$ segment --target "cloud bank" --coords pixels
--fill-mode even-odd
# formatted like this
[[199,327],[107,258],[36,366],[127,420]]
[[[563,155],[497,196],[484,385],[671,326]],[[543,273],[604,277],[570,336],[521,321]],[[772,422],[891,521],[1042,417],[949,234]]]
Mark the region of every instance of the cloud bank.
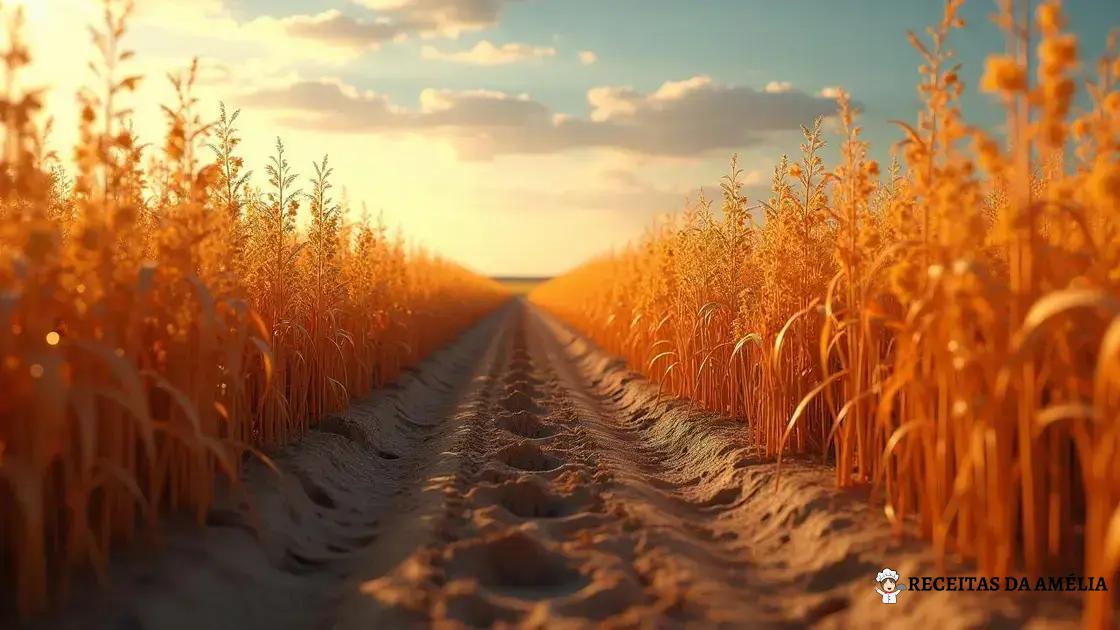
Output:
[[680,81],[668,81],[652,92],[644,93],[629,87],[609,86],[591,89],[586,96],[590,110],[587,117],[558,114],[526,95],[477,90],[468,91],[428,89],[421,92],[419,107],[412,109],[394,106],[385,95],[357,90],[338,81],[298,82],[286,87],[260,90],[243,97],[244,104],[280,111],[289,125],[326,131],[380,133],[408,132],[441,135],[451,140],[463,159],[489,159],[497,155],[550,153],[573,149],[603,147],[621,149],[649,155],[676,156],[696,155],[711,150],[745,147],[760,141],[770,132],[796,129],[818,117],[835,113],[834,101],[791,88],[778,91],[723,85],[703,75]]
[[347,12],[334,8],[317,13],[300,13],[285,15],[264,14],[247,20],[236,20],[227,0],[147,0],[139,4],[138,17],[160,27],[226,41],[265,46],[302,58],[320,58],[325,54],[333,62],[348,61],[367,51],[376,49],[387,43],[401,41],[415,37],[458,37],[461,33],[488,28],[497,24],[507,6],[520,0],[351,0],[360,8]]

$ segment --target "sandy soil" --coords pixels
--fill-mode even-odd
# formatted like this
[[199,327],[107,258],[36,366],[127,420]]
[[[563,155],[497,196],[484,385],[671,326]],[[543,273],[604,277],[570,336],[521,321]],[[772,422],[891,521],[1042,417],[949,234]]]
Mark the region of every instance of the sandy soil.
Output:
[[886,565],[904,575],[938,575],[924,544],[894,537],[862,493],[836,491],[829,469],[806,461],[787,463],[777,484],[774,464],[760,462],[747,447],[741,424],[699,412],[683,402],[659,400],[655,388],[551,318],[519,300],[494,314],[391,388],[352,406],[276,456],[282,475],[251,465],[244,476],[251,501],[222,499],[201,531],[184,523],[168,523],[159,553],[140,549],[117,557],[109,590],[76,583],[69,605],[33,628],[390,628],[500,626],[536,628],[631,627],[916,627],[1067,627],[1076,625],[1078,598],[1027,593],[902,592],[893,606],[880,603],[874,575]]

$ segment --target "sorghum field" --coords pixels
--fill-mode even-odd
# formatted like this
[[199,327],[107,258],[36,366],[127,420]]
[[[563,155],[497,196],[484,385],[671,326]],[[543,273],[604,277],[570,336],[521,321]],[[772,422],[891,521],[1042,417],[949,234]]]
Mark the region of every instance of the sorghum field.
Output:
[[[1006,49],[988,57],[978,89],[1001,103],[1007,118],[997,130],[967,122],[960,103],[966,86],[954,53],[964,0],[946,0],[941,21],[909,41],[921,58],[916,117],[900,122],[891,164],[872,160],[855,97],[836,89],[834,114],[804,121],[800,156],[779,158],[765,200],[746,197],[747,173],[735,155],[714,200],[701,188],[682,213],[650,225],[645,236],[550,280],[497,282],[441,257],[351,207],[328,155],[291,156],[280,137],[262,165],[245,159],[241,126],[255,112],[201,99],[199,61],[163,78],[135,74],[128,37],[133,5],[109,0],[91,32],[96,56],[72,61],[84,73],[77,147],[55,147],[43,93],[51,78],[27,74],[43,42],[25,40],[22,7],[4,7],[0,201],[0,622],[47,628],[775,627],[897,625],[1115,627],[1120,563],[1120,29],[1099,61],[1083,59],[1059,1],[1003,0],[994,6]],[[1090,586],[982,593],[915,587],[915,576],[991,576]],[[167,125],[163,138],[139,138],[132,119],[142,107],[159,108]],[[157,105],[133,99],[140,81],[169,81],[174,100]],[[430,96],[418,116],[445,113],[444,95]]]

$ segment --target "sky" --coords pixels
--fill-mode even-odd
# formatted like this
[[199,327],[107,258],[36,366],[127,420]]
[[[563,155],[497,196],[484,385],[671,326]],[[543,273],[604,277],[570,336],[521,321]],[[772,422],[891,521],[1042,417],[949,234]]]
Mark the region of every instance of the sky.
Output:
[[[942,4],[935,0],[198,0],[138,0],[124,46],[137,52],[126,69],[146,76],[130,99],[136,131],[157,148],[167,127],[158,104],[171,102],[167,72],[179,72],[198,56],[202,70],[198,93],[205,116],[215,117],[220,101],[241,112],[242,153],[262,184],[265,163],[280,136],[296,171],[310,176],[313,163],[329,153],[339,191],[344,189],[355,215],[364,212],[402,230],[408,239],[487,275],[553,275],[640,236],[657,217],[679,210],[700,187],[714,191],[732,153],[739,154],[748,197],[765,197],[772,166],[782,154],[798,155],[802,125],[836,110],[831,94],[843,87],[861,107],[861,122],[875,158],[886,161],[899,133],[890,120],[916,120],[919,55],[907,44],[906,33],[938,22]],[[98,0],[6,0],[25,6],[34,63],[25,83],[48,87],[48,109],[55,118],[51,146],[68,157],[77,135],[76,90],[94,83],[84,62],[95,54],[86,27],[99,16]],[[1000,51],[1005,38],[989,19],[996,6],[991,0],[970,0],[961,13],[967,25],[949,41],[963,66],[967,121],[998,130],[1002,115],[990,98],[975,89],[987,55]],[[1120,1],[1067,0],[1068,29],[1078,35],[1085,73],[1103,50],[1109,28],[1120,28]],[[839,138],[828,124],[826,160],[835,155]]]

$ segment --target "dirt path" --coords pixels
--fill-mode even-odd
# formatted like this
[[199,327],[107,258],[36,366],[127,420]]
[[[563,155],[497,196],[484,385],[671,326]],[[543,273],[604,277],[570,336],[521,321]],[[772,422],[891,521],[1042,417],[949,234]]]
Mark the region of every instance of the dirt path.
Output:
[[[362,628],[368,623],[406,625],[433,618],[486,627],[497,622],[538,621],[553,626],[609,619],[625,625],[654,620],[724,620],[759,618],[768,608],[744,596],[747,561],[737,546],[735,533],[719,529],[719,515],[741,497],[740,487],[710,483],[703,489],[674,458],[682,456],[646,438],[641,427],[647,423],[643,411],[598,391],[591,377],[579,368],[554,327],[533,311],[518,309],[477,387],[461,405],[466,432],[453,448],[461,456],[457,469],[437,482],[446,497],[434,518],[430,539],[392,574],[367,582],[343,602],[337,619],[341,628]],[[382,543],[368,550],[373,558],[386,553]],[[402,528],[415,518],[402,514]]]
[[883,606],[874,592],[876,571],[888,565],[905,575],[937,575],[922,545],[893,537],[861,495],[836,492],[827,469],[806,463],[790,464],[776,487],[774,465],[759,463],[748,449],[741,424],[698,412],[682,402],[659,400],[656,389],[549,317],[518,300],[489,318],[391,389],[351,407],[275,457],[283,476],[252,466],[245,476],[252,507],[230,497],[214,508],[203,531],[172,523],[158,555],[137,552],[116,562],[111,591],[79,587],[71,605],[46,627],[199,628],[390,628],[483,626],[562,627],[865,627],[873,623],[936,623],[944,628],[1020,625],[1033,614],[1055,626],[1073,623],[1077,600],[1046,600],[1005,593],[998,601],[979,593],[902,593],[896,606]]

